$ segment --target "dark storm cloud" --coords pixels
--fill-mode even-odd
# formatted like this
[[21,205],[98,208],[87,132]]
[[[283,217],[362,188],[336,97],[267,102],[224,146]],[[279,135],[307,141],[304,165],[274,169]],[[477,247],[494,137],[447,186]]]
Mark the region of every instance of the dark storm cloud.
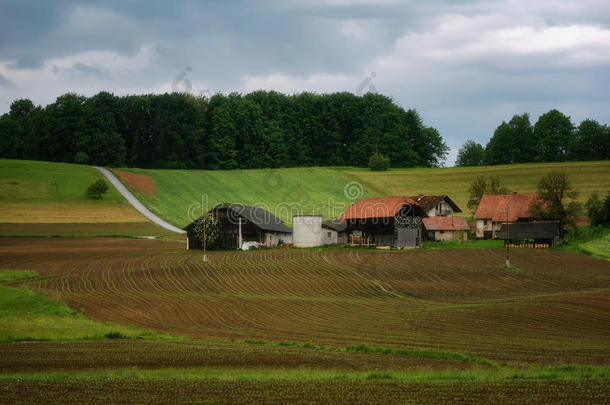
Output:
[[6,111],[14,98],[27,97],[46,105],[64,92],[75,91],[90,95],[102,90],[124,93],[171,91],[172,80],[187,67],[193,93],[243,91],[261,88],[290,92],[309,91],[356,91],[358,84],[375,72],[372,84],[380,92],[391,96],[405,108],[414,107],[421,111],[427,124],[437,127],[454,150],[468,137],[485,143],[499,122],[519,113],[530,111],[533,117],[552,108],[563,108],[576,121],[589,117],[610,123],[610,8],[605,0],[571,1],[547,0],[470,1],[314,0],[198,2],[194,1],[57,1],[51,2],[3,0],[0,6],[0,111]]

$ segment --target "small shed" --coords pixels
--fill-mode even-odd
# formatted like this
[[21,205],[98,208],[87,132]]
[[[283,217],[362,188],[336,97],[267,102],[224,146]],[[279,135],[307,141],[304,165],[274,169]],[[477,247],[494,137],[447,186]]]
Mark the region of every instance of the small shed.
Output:
[[515,247],[550,247],[559,243],[562,238],[562,231],[559,221],[542,221],[538,222],[519,222],[506,224],[502,224],[498,237],[504,240],[506,245],[507,243]]
[[[264,209],[235,203],[220,203],[209,211],[219,220],[221,229],[220,234],[219,246],[224,249],[239,248],[243,242],[258,242],[268,247],[274,247],[281,243],[292,243],[292,230],[279,219]],[[200,218],[183,228],[187,231],[187,249],[201,249],[202,245],[194,231],[195,225]]]
[[331,220],[322,221],[322,245],[328,245],[345,244],[348,242],[347,231],[347,221],[338,219]]
[[431,216],[433,217],[423,218],[423,224],[426,231],[426,239],[433,241],[444,241],[458,239],[467,240],[468,236],[469,226],[465,218],[461,217],[447,216],[449,217],[439,216]]

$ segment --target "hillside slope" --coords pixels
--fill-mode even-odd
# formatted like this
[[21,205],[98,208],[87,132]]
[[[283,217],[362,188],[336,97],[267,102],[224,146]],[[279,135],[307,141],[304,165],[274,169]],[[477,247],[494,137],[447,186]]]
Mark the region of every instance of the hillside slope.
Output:
[[327,168],[286,168],[282,169],[266,169],[219,171],[187,170],[157,170],[127,169],[114,171],[133,193],[153,212],[171,223],[183,227],[201,214],[201,200],[208,209],[221,202],[236,202],[264,207],[287,223],[291,223],[292,213],[319,214],[326,218],[337,217],[353,200],[345,195],[357,198],[368,195],[358,185],[350,184],[350,179],[338,170]]
[[104,178],[97,170],[89,166],[49,162],[0,159],[0,235],[71,236],[110,236],[127,235],[134,236],[163,235],[171,233],[149,222],[141,215],[111,186],[108,191],[99,201],[86,197],[86,188],[96,180]]
[[123,169],[114,171],[133,193],[153,212],[177,226],[183,227],[200,214],[202,197],[208,208],[220,202],[237,202],[265,207],[287,223],[291,223],[291,211],[308,214],[317,213],[326,218],[335,218],[356,198],[393,195],[448,194],[465,211],[463,215],[471,215],[466,206],[469,185],[477,175],[497,175],[512,192],[533,192],[540,177],[551,170],[560,169],[567,171],[580,194],[579,199],[584,202],[594,191],[604,196],[610,188],[610,161],[595,162],[556,163],[456,168],[421,169],[395,169],[384,172],[374,172],[358,168],[292,168],[224,171]]

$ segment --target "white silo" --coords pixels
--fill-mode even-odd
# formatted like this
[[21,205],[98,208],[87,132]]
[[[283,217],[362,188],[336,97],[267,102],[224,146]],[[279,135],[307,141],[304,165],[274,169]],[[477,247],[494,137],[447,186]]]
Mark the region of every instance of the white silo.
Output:
[[296,247],[314,247],[322,245],[322,217],[315,215],[301,215],[297,216],[293,216],[293,245]]

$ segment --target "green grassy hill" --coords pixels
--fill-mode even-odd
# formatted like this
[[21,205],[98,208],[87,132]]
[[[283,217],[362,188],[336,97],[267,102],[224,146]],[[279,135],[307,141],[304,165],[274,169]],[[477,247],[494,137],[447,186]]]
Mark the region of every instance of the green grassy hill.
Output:
[[[465,212],[469,185],[477,175],[496,174],[511,191],[522,192],[533,192],[540,177],[551,170],[560,169],[568,171],[583,203],[594,191],[604,196],[610,188],[610,161],[592,162],[529,164],[478,167],[426,169],[422,168],[396,169],[385,172],[372,172],[366,169],[354,168],[301,168],[242,170],[228,171],[123,169],[142,176],[124,182],[154,213],[179,226],[184,226],[201,212],[200,202],[203,195],[207,196],[207,206],[211,207],[220,202],[236,202],[267,207],[286,222],[291,223],[290,207],[297,203],[305,214],[318,213],[325,218],[337,217],[354,198],[395,195],[448,194]],[[363,185],[361,189],[352,181]],[[463,215],[472,215],[469,211]]]
[[170,232],[149,222],[132,207],[125,200],[112,186],[100,201],[86,197],[86,189],[93,182],[104,177],[92,166],[47,162],[0,159],[0,235],[71,236],[150,235],[162,235]]
[[16,160],[0,160],[0,222],[5,223],[85,223],[108,222],[141,222],[146,220],[129,205],[112,186],[100,201],[87,198],[86,189],[93,181],[104,178],[97,170],[89,166],[59,163]]
[[[125,181],[125,174],[120,171],[114,171],[135,195],[150,209],[158,215],[182,228],[201,214],[202,197],[209,209],[220,202],[236,202],[264,207],[287,222],[291,224],[292,213],[300,212],[307,214],[317,213],[326,218],[336,217],[353,201],[345,196],[345,189],[355,197],[371,196],[356,185],[349,184],[351,179],[339,170],[327,168],[286,168],[282,169],[265,169],[222,171],[180,170],[158,170],[124,169],[125,171],[145,176]],[[152,182],[155,190],[150,190],[148,179]]]

